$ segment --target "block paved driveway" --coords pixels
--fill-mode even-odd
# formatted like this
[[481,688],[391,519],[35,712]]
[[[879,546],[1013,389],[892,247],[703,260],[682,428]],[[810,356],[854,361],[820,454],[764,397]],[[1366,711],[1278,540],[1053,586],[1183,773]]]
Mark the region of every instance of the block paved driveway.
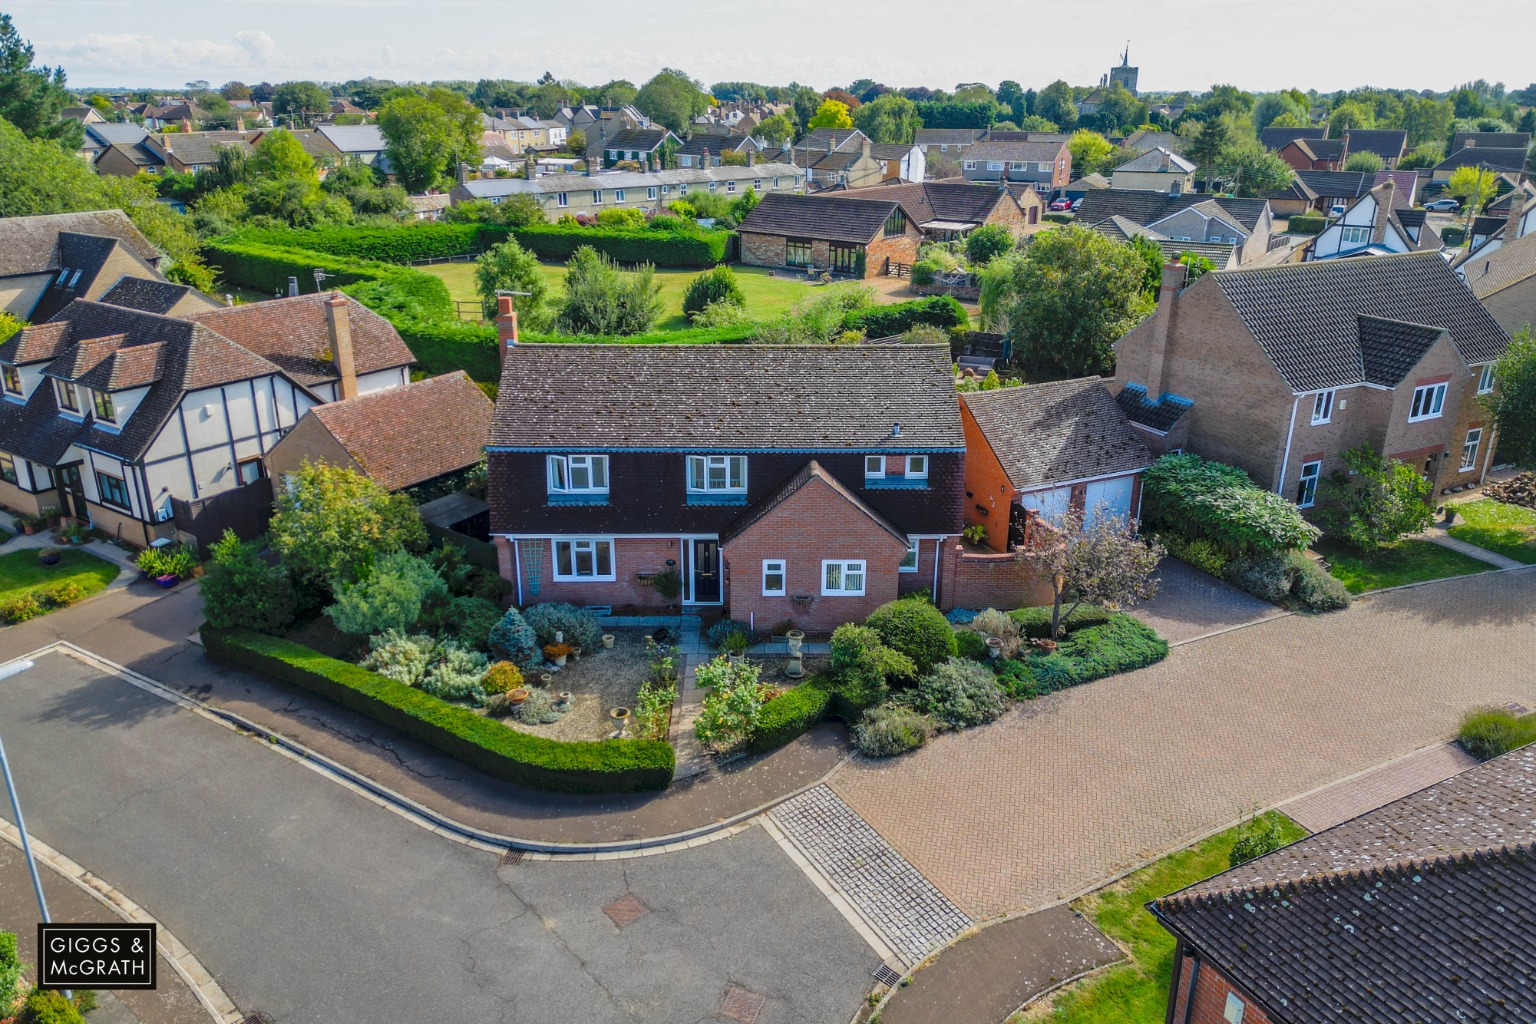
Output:
[[912,755],[888,761],[853,760],[830,778],[832,788],[965,912],[978,919],[1057,901],[1236,819],[1255,806],[1277,803],[1453,734],[1462,713],[1471,706],[1517,701],[1536,707],[1536,568],[1464,579],[1374,596],[1340,613],[1277,619],[1181,646],[1159,665],[1027,703],[990,726],[940,737]]

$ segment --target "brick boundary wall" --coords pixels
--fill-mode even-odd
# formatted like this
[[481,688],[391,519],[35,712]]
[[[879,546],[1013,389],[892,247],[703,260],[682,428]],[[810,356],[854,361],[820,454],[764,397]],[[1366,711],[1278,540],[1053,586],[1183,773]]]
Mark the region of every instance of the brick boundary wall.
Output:
[[941,581],[940,606],[945,611],[955,608],[980,609],[989,608],[1010,609],[1051,604],[1053,591],[1041,568],[1038,558],[1023,552],[1004,553],[969,551],[957,542],[947,552],[940,569]]

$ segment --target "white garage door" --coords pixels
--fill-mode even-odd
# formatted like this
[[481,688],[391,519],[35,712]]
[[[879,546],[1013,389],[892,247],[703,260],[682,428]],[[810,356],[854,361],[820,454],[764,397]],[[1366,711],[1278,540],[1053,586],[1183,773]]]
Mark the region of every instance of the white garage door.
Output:
[[1134,477],[1127,476],[1089,483],[1086,488],[1085,511],[1090,523],[1100,514],[1112,515],[1123,521],[1130,519]]
[[1070,507],[1070,486],[1048,490],[1023,493],[1020,498],[1021,504],[1026,508],[1036,511],[1047,521],[1058,522]]

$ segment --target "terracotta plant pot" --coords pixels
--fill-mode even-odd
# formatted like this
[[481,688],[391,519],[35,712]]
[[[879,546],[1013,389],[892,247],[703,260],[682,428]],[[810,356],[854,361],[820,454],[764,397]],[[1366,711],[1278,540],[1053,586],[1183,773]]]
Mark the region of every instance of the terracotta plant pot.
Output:
[[604,634],[602,637],[602,645],[604,649],[613,649],[615,641],[615,636],[611,634]]
[[529,690],[524,687],[518,687],[506,692],[508,700],[511,704],[520,704],[527,700],[529,696]]
[[1036,646],[1040,651],[1049,652],[1055,651],[1058,647],[1058,641],[1051,639],[1041,639],[1034,642]]

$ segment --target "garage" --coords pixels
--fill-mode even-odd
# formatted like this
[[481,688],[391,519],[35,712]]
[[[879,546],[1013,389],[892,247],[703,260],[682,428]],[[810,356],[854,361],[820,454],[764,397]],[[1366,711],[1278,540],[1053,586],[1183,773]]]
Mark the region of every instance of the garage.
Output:
[[1090,524],[1101,514],[1110,514],[1121,520],[1129,520],[1133,514],[1134,476],[1127,475],[1088,483],[1086,487],[1084,510]]

